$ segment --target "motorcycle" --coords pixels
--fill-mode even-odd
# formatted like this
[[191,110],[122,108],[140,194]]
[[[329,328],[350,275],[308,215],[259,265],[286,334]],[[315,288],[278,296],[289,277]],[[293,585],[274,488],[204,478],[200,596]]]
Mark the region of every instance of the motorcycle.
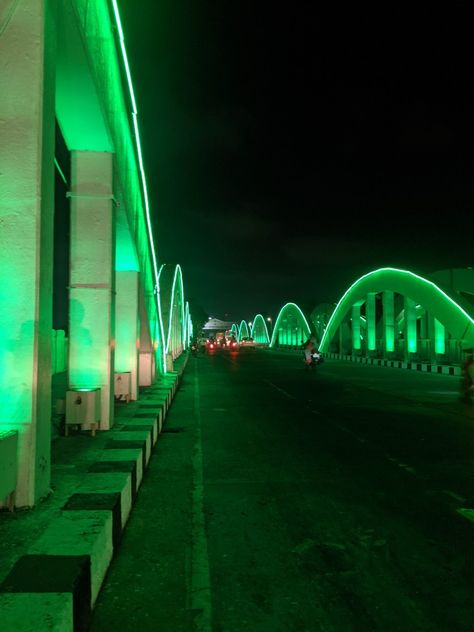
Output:
[[303,356],[305,364],[307,369],[313,369],[324,362],[324,359],[319,351],[316,350],[312,352],[309,358],[303,352]]

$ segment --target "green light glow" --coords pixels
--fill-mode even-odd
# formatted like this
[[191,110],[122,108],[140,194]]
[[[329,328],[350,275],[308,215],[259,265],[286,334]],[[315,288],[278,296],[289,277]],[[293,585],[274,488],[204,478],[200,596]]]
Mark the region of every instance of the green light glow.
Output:
[[406,296],[404,298],[404,311],[405,331],[405,335],[407,343],[407,351],[410,353],[416,353],[417,349],[417,323],[415,302]]
[[367,325],[367,349],[370,351],[376,351],[376,322],[375,305],[376,293],[368,293],[366,303]]
[[[166,353],[169,353],[171,349],[171,342],[172,332],[175,329],[173,320],[176,319],[175,308],[175,296],[176,296],[179,307],[178,327],[180,340],[184,348],[186,344],[186,326],[184,306],[184,291],[181,267],[177,264],[174,270],[173,278],[170,296],[169,319],[168,324],[168,329],[166,347]],[[160,269],[160,276],[164,267],[163,265]],[[176,292],[176,284],[178,281],[178,289]]]
[[445,354],[446,350],[446,336],[445,327],[436,319],[434,319],[435,344],[435,354]]
[[164,330],[161,306],[161,302],[158,267],[151,224],[149,201],[141,145],[138,123],[136,102],[125,44],[125,39],[118,7],[116,0],[112,0],[112,4],[113,8],[123,62],[127,79],[128,86],[132,109],[132,118],[135,135],[135,142],[142,185],[142,191],[144,203],[148,236],[148,245],[152,260],[152,264],[155,282],[155,287],[156,307],[158,314],[159,327],[158,328],[158,341],[161,342],[161,363],[159,363],[162,372],[166,374],[166,354],[164,340]]
[[359,300],[364,300],[368,292],[378,293],[388,290],[396,292],[403,296],[409,296],[437,318],[456,339],[474,342],[474,319],[467,310],[472,312],[472,308],[460,296],[455,299],[433,282],[409,271],[386,267],[376,270],[362,276],[349,287],[339,301],[328,323],[321,342],[321,351],[327,351],[330,343],[348,310]]
[[248,326],[246,322],[247,321],[242,320],[239,327],[237,339],[239,341],[244,337],[249,337],[249,333]]
[[[299,345],[298,335],[302,336],[306,338],[310,337],[311,331],[308,322],[301,309],[295,304],[295,303],[287,302],[281,309],[276,320],[271,340],[270,347],[274,346],[277,337],[282,337],[282,341],[278,340],[278,344],[295,345]],[[298,331],[295,332],[293,327],[284,326],[284,319],[289,317],[289,316],[297,323]]]
[[265,320],[261,314],[257,314],[254,318],[251,330],[251,337],[259,344],[269,344],[270,339],[267,327]]
[[54,163],[57,170],[60,176],[64,183],[64,184],[68,185],[67,179],[66,178],[56,158],[54,158]]
[[391,353],[395,351],[395,323],[394,300],[394,292],[388,290],[383,292],[383,328],[385,340],[385,346],[386,352]]
[[361,321],[363,318],[360,314],[360,304],[352,305],[352,345],[354,350],[361,350]]

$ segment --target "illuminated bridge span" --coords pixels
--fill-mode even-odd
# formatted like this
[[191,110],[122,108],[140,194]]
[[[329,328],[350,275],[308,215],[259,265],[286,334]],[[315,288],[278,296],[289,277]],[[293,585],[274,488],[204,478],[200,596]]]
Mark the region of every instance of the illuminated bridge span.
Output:
[[364,275],[350,286],[336,305],[321,303],[307,317],[295,303],[286,303],[278,314],[270,343],[270,347],[297,347],[310,335],[314,335],[322,351],[355,356],[420,361],[437,365],[461,363],[463,349],[474,345],[474,271],[470,269],[450,270],[438,272],[426,278],[412,272],[390,268],[382,268]]
[[[137,108],[116,0],[66,0],[59,2],[7,2],[0,18],[0,132],[3,150],[0,156],[0,179],[2,299],[0,303],[0,387],[2,394],[0,432],[18,431],[16,505],[32,505],[50,490],[51,374],[65,368],[67,348],[68,390],[99,392],[101,430],[113,426],[115,376],[126,373],[130,379],[130,398],[137,399],[139,385],[151,384],[157,375],[173,370],[173,362],[188,345],[192,330],[180,266],[160,264],[153,242],[147,186],[140,141]],[[53,332],[52,313],[54,245],[59,241],[52,235],[66,219],[58,240],[71,245],[64,265],[70,264],[64,299],[68,330],[67,347],[64,332]]]

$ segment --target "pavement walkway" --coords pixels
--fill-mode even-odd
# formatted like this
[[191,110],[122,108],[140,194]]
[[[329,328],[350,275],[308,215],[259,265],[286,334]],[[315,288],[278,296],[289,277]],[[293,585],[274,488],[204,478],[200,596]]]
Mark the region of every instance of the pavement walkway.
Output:
[[[188,358],[185,354],[175,362],[175,371],[159,379],[152,386],[140,389],[140,399],[134,403],[117,402],[115,406],[115,424],[111,430],[96,433],[95,438],[87,431],[71,433],[66,437],[53,432],[52,451],[51,494],[32,509],[0,512],[0,607],[2,632],[24,632],[50,630],[57,632],[88,630],[90,623],[91,607],[95,603],[103,578],[118,545],[155,443],[180,382]],[[53,426],[57,428],[58,418],[53,409]]]

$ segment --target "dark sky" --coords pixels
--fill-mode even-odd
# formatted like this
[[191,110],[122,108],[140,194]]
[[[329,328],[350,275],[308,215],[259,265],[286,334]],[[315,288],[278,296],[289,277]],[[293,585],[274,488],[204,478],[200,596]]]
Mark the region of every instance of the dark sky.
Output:
[[179,262],[183,268],[186,294],[214,316],[251,319],[257,311],[272,315],[289,299],[309,308],[321,302],[335,302],[359,275],[388,264],[424,273],[442,268],[472,266],[473,202],[473,89],[471,21],[467,2],[426,3],[424,8],[391,4],[384,12],[357,2],[349,11],[346,3],[293,2],[289,3],[168,0],[121,0],[120,6],[137,99],[158,256],[162,262]]

